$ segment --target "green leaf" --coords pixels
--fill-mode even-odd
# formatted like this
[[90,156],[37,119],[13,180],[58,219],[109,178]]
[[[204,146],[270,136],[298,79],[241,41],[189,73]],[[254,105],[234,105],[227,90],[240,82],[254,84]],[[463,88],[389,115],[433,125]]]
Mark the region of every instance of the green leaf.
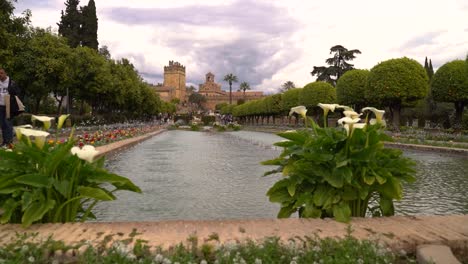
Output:
[[363,176],[363,180],[366,184],[371,185],[375,182],[375,177],[371,175],[366,174]]
[[307,138],[304,134],[297,131],[293,132],[283,132],[276,134],[279,136],[292,141],[296,144],[302,145],[306,140]]
[[337,221],[346,223],[350,221],[351,214],[351,210],[348,204],[346,203],[339,203],[341,204],[337,204],[333,205],[333,215],[334,217]]
[[386,216],[393,216],[395,213],[393,201],[392,199],[386,198],[385,197],[381,195],[380,198],[379,204],[383,215]]
[[77,189],[77,190],[82,196],[98,200],[105,201],[110,201],[116,199],[104,190],[100,188],[87,187],[83,186],[79,186]]
[[282,158],[278,158],[274,159],[261,162],[262,165],[281,165],[281,164],[283,160]]
[[285,148],[287,147],[290,147],[296,145],[296,143],[292,141],[280,141],[282,142],[277,142],[272,145]]
[[345,186],[343,190],[342,197],[342,199],[347,201],[354,200],[358,198],[358,191],[353,188],[349,186]]
[[28,174],[20,176],[15,179],[16,182],[19,183],[31,186],[33,187],[44,188],[50,187],[51,183],[50,179],[45,175],[35,173],[33,174]]
[[342,188],[344,183],[344,179],[345,175],[343,174],[342,173],[340,169],[335,169],[332,174],[326,175],[328,176],[323,178],[331,185],[336,188]]
[[379,176],[381,175],[376,175],[375,173],[375,177],[378,183],[380,184],[384,184],[387,180],[386,178]]
[[3,204],[3,208],[4,212],[1,216],[0,221],[1,224],[4,224],[9,222],[11,217],[17,208],[21,206],[21,202],[19,201],[15,201],[14,199],[10,198]]
[[45,214],[55,206],[55,201],[53,200],[47,200],[43,201],[36,201],[31,204],[24,212],[23,216],[22,217],[22,224],[25,228],[29,226],[34,222],[42,219]]
[[64,180],[60,181],[56,180],[53,184],[54,188],[64,197],[68,197],[69,182],[68,180]]
[[279,218],[286,218],[290,217],[292,213],[297,212],[295,211],[297,210],[290,205],[288,206],[282,207],[279,212],[277,216]]
[[130,180],[128,178],[111,173],[101,169],[90,169],[86,165],[86,170],[82,171],[89,176],[85,179],[89,182],[96,183],[109,183],[115,186],[119,190],[126,190],[141,193],[141,189],[137,186]]
[[296,189],[296,183],[292,183],[286,188],[288,189],[288,193],[289,193],[291,197],[293,197],[295,193]]
[[302,213],[302,217],[309,218],[320,218],[322,214],[322,210],[321,210],[317,208],[312,204],[306,204],[306,205],[303,212]]
[[324,206],[328,200],[332,201],[334,194],[335,196],[335,191],[331,188],[323,185],[319,185],[313,195],[313,201],[316,206]]
[[401,184],[399,180],[394,178],[388,178],[386,183],[382,185],[380,185],[379,190],[380,190],[382,195],[383,195],[387,198],[391,198],[399,200],[402,198],[402,188]]

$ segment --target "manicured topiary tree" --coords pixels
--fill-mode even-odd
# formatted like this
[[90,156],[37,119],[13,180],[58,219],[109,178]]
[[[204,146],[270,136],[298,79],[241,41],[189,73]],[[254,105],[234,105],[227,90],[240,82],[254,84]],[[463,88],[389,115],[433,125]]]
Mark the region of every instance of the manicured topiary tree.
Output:
[[467,62],[462,60],[455,60],[445,64],[439,68],[432,78],[431,88],[432,90],[432,94],[435,100],[441,102],[453,102],[455,107],[456,114],[455,115],[455,122],[454,127],[459,128],[461,123],[464,107],[468,102],[468,83]]
[[311,110],[313,114],[317,114],[318,110],[320,109],[318,106],[319,103],[336,103],[336,90],[331,84],[324,82],[315,82],[307,84],[302,90],[299,96],[299,104],[304,106]]
[[302,89],[303,88],[294,88],[286,91],[282,94],[282,111],[284,114],[288,114],[291,108],[299,105],[299,97],[301,93]]
[[367,79],[369,74],[368,70],[355,69],[346,72],[338,81],[336,86],[337,100],[339,104],[353,106],[357,111],[367,105],[364,94],[365,94],[365,87],[367,84]]
[[405,58],[392,59],[382,62],[372,68],[369,74],[366,89],[366,98],[375,104],[389,107],[391,111],[394,129],[399,130],[401,106],[405,103],[410,103],[423,98],[427,95],[429,88],[427,73],[421,64],[414,60],[404,57]]

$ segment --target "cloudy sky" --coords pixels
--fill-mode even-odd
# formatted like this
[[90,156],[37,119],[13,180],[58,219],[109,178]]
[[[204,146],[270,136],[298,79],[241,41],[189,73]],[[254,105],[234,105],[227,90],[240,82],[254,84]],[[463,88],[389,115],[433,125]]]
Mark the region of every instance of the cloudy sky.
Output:
[[[322,66],[330,55],[330,47],[339,44],[348,49],[358,49],[362,52],[353,62],[356,68],[369,69],[381,61],[406,56],[423,63],[426,56],[430,57],[435,68],[453,59],[464,59],[468,51],[468,0],[332,0],[328,1],[294,0],[95,0],[99,21],[99,45],[107,45],[113,57],[130,59],[145,79],[152,83],[162,82],[163,68],[172,59],[186,66],[187,83],[197,86],[204,81],[206,73],[210,71],[216,75],[215,80],[223,85],[223,89],[228,89],[228,85],[221,78],[228,73],[234,73],[241,82],[246,81],[255,89],[270,93],[276,92],[283,82],[290,81],[301,87],[315,79],[310,74],[314,66]],[[64,0],[18,0],[16,13],[20,14],[25,9],[30,9],[33,15],[32,20],[34,26],[57,28],[61,10],[65,9]],[[79,5],[86,5],[89,0],[81,0]]]

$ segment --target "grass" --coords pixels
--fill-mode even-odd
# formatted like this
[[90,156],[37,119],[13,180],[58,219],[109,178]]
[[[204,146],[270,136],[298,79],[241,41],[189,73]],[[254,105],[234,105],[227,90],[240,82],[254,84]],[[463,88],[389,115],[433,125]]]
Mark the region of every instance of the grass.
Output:
[[199,264],[207,263],[227,264],[236,263],[269,264],[284,263],[288,264],[339,263],[416,263],[414,257],[395,254],[380,243],[366,240],[362,241],[356,239],[349,235],[341,240],[326,238],[310,237],[290,239],[286,243],[275,237],[268,238],[261,242],[247,241],[242,243],[234,242],[222,244],[217,241],[219,237],[214,233],[206,243],[200,244],[196,234],[189,237],[186,244],[182,244],[166,249],[159,247],[151,247],[147,245],[148,241],[133,238],[124,240],[105,240],[96,245],[85,241],[71,245],[49,239],[42,241],[38,240],[37,235],[18,235],[14,241],[0,247],[0,263],[144,263],[179,264],[186,263]]

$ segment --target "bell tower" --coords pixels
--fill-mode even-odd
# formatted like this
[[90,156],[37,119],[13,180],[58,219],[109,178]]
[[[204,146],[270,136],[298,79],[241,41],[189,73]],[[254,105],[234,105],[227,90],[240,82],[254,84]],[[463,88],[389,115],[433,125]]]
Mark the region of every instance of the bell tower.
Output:
[[170,87],[170,95],[171,99],[177,98],[182,102],[186,100],[186,76],[185,74],[186,70],[184,66],[178,62],[169,61],[169,65],[164,67],[164,80],[163,87]]

